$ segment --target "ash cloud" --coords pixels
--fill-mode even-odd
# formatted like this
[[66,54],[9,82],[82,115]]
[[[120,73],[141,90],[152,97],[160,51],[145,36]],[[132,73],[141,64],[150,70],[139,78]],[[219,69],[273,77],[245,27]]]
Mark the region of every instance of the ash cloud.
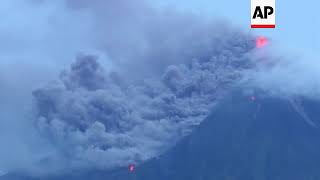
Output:
[[[37,113],[37,127],[40,132],[58,146],[63,153],[68,155],[68,160],[73,165],[81,167],[110,168],[125,166],[131,163],[139,163],[159,155],[174,144],[181,138],[188,134],[208,115],[210,110],[225,89],[240,79],[244,71],[255,66],[244,53],[239,53],[226,50],[212,55],[208,58],[194,59],[188,63],[168,66],[160,78],[145,78],[138,82],[127,82],[128,75],[115,72],[106,72],[99,64],[96,56],[86,55],[79,56],[69,69],[62,73],[59,80],[33,92]],[[244,49],[235,48],[241,52],[249,53],[252,49],[247,36],[243,36],[240,42]],[[148,68],[150,64],[145,64],[143,68]],[[230,48],[234,48],[232,43]]]
[[[210,58],[211,55],[224,50],[232,50],[236,53],[245,53],[243,52],[235,52],[243,49],[239,43],[244,33],[229,26],[229,22],[213,19],[207,19],[187,12],[179,13],[172,9],[159,10],[151,6],[152,2],[147,0],[139,1],[120,0],[120,1],[113,0],[106,2],[102,0],[93,0],[95,1],[83,0],[79,1],[73,0],[67,0],[67,7],[73,12],[86,12],[90,14],[94,30],[90,36],[95,42],[95,47],[101,51],[106,52],[111,61],[124,73],[130,73],[132,78],[140,79],[146,76],[160,76],[168,65],[175,64],[186,63],[193,58]],[[148,68],[144,68],[144,64],[149,64]],[[233,49],[226,49],[229,47],[233,47]],[[224,38],[219,37],[224,35]]]
[[[79,55],[69,68],[65,69],[55,81],[33,91],[35,116],[32,122],[41,138],[53,147],[54,151],[45,153],[35,166],[47,166],[58,172],[72,168],[96,168],[105,169],[126,166],[131,163],[141,163],[160,154],[172,146],[180,139],[191,132],[206,116],[226,89],[236,83],[244,76],[255,86],[271,91],[278,95],[303,95],[311,97],[318,96],[317,67],[315,62],[295,61],[288,58],[278,58],[254,49],[254,37],[228,25],[225,21],[210,20],[187,13],[179,13],[171,9],[159,10],[151,6],[151,1],[112,0],[107,2],[102,0],[60,0],[55,3],[44,1],[24,1],[33,7],[54,7],[44,20],[40,20],[39,27],[50,27],[40,32],[54,32],[41,34],[50,45],[44,47],[37,45],[29,51],[45,50],[43,55],[29,53],[30,57],[46,61],[52,57],[61,62],[55,71],[74,60],[70,57],[80,51],[90,54]],[[37,38],[24,40],[36,45]],[[18,31],[23,37],[28,35]],[[256,67],[257,60],[262,62]],[[98,52],[101,56],[91,52]],[[39,171],[46,171],[40,168]]]
[[[28,147],[24,154],[18,151],[12,152],[21,155],[12,165],[3,168],[9,171],[25,169],[38,173],[60,173],[71,168],[99,168],[103,169],[126,166],[130,163],[141,163],[160,154],[175,144],[179,139],[188,134],[206,117],[223,92],[243,76],[243,72],[256,66],[249,56],[254,48],[254,38],[249,34],[244,33],[222,21],[210,20],[190,14],[182,14],[170,9],[162,10],[153,8],[150,1],[108,0],[58,0],[53,2],[45,0],[15,0],[12,11],[24,10],[26,16],[18,16],[17,21],[7,22],[11,25],[20,25],[26,22],[27,31],[12,31],[16,36],[23,37],[23,41],[10,38],[5,41],[11,44],[21,44],[20,48],[9,48],[0,56],[8,62],[14,60],[19,64],[29,64],[21,69],[26,77],[33,72],[35,78],[27,78],[27,87],[17,78],[14,89],[18,89],[23,99],[16,99],[16,103],[7,112],[11,114],[20,114],[18,107],[21,101],[29,105],[31,90],[40,84],[48,84],[35,89],[32,93],[34,113],[28,118],[10,115],[8,119],[16,119],[5,125],[14,131],[23,129],[27,132],[32,132],[32,138],[22,133],[17,139],[7,133],[8,141],[20,142],[19,137],[26,137],[23,147]],[[54,78],[56,73],[72,61],[71,66]],[[4,81],[11,81],[14,74],[7,71],[8,77]],[[1,29],[1,32],[9,32],[20,28]],[[74,61],[73,56],[79,52],[85,52]],[[14,99],[13,95],[8,88],[6,93]],[[5,160],[5,152],[0,158]],[[10,143],[6,143],[8,152]],[[27,110],[22,113],[32,113]],[[13,12],[7,12],[9,16]],[[41,18],[32,19],[36,16]],[[37,65],[35,70],[33,65]]]

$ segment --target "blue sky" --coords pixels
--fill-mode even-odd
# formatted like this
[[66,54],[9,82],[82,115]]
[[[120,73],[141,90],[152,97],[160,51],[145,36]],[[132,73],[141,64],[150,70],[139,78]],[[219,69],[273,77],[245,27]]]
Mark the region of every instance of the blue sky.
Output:
[[320,28],[319,9],[320,5],[320,1],[314,0],[295,1],[285,0],[276,0],[276,21],[277,29],[250,29],[250,0],[239,1],[231,0],[199,0],[195,1],[175,0],[164,0],[159,3],[163,6],[175,6],[179,9],[185,11],[192,11],[198,14],[204,14],[208,16],[228,18],[233,24],[239,25],[245,30],[251,31],[259,35],[264,35],[270,38],[282,48],[288,48],[300,53],[309,53],[313,54],[320,50],[320,35],[316,34],[318,29]]

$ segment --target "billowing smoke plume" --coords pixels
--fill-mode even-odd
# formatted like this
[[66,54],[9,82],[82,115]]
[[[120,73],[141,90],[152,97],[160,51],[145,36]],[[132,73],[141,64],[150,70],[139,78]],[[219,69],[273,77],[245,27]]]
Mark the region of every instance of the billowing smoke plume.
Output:
[[[8,159],[4,162],[14,161],[9,165],[0,163],[0,171],[22,169],[27,166],[35,166],[40,171],[44,171],[44,167],[53,171],[71,168],[109,168],[125,166],[131,163],[140,163],[157,156],[172,146],[180,139],[191,132],[208,114],[224,91],[240,80],[243,75],[254,85],[280,94],[305,95],[310,96],[319,95],[318,68],[314,62],[297,61],[271,57],[272,53],[259,50],[252,54],[254,43],[252,37],[220,21],[206,19],[194,15],[179,13],[173,10],[159,10],[151,6],[152,1],[108,0],[59,0],[55,1],[43,0],[7,0],[4,4],[10,4],[10,8],[0,8],[0,10],[9,9],[5,14],[9,14],[22,7],[22,15],[13,16],[18,19],[0,24],[0,37],[5,43],[1,45],[1,62],[17,61],[27,83],[21,83],[15,72],[11,74],[2,67],[0,80],[3,85],[19,84],[13,88],[3,88],[1,96],[9,102],[17,102],[11,107],[18,107],[20,102],[30,100],[24,97],[34,85],[49,83],[33,91],[35,117],[30,121],[19,122],[23,117],[16,118],[15,114],[25,114],[16,108],[11,108],[6,113],[15,115],[5,116],[1,114],[1,118],[14,119],[6,124],[3,129],[13,129],[18,132],[15,139],[9,133],[0,137],[11,143],[6,143],[5,150],[0,150],[2,163],[9,152],[23,154],[15,159]],[[51,82],[52,74],[71,62],[71,67],[65,69],[56,80]],[[10,100],[12,89],[22,91],[23,99],[16,95],[16,100]],[[78,52],[84,52],[74,61],[72,57]],[[253,71],[247,71],[256,65],[257,59],[259,64]],[[42,149],[42,144],[49,144],[49,148]],[[20,136],[24,136],[23,143],[19,143]],[[31,69],[40,64],[41,68]],[[50,75],[46,74],[50,68]],[[6,24],[18,26],[11,27]]]
[[[5,129],[18,132],[19,138],[14,139],[15,144],[20,144],[17,149],[28,149],[22,153],[12,150],[11,142],[6,147],[6,151],[20,154],[28,159],[17,158],[11,166],[1,165],[6,170],[22,169],[33,165],[35,160],[39,171],[43,171],[43,166],[55,172],[57,167],[64,169],[82,167],[105,168],[118,167],[134,162],[139,163],[156,156],[172,146],[181,138],[186,135],[207,116],[211,108],[225,89],[241,78],[244,71],[253,67],[250,55],[254,47],[254,41],[251,36],[220,21],[206,19],[189,14],[178,13],[173,10],[159,10],[151,6],[151,1],[108,0],[59,0],[55,1],[41,0],[14,0],[3,3],[11,7],[4,14],[18,19],[6,22],[12,26],[0,23],[0,39],[6,39],[6,50],[0,52],[3,62],[14,62],[22,67],[20,71],[9,71],[2,69],[6,76],[0,77],[0,81],[13,83],[13,88],[4,88],[6,94],[2,93],[2,97],[11,97],[14,89],[19,91],[16,102],[8,111],[11,115]],[[36,117],[30,119],[23,116],[26,112],[17,108],[22,103],[29,105],[30,89],[41,84],[48,84],[32,92]],[[83,52],[72,64],[70,68],[66,68],[55,81],[51,81],[54,73],[63,66],[70,63],[78,52]],[[10,16],[21,10],[24,15]],[[5,139],[9,142],[14,138],[8,134]],[[23,135],[24,143],[20,143],[19,137]],[[23,74],[12,81],[18,72]],[[7,157],[6,153],[1,153],[1,159]],[[15,118],[16,113],[24,117]],[[44,143],[48,148],[42,148]],[[15,35],[9,36],[9,32]],[[12,37],[23,37],[17,39]]]
[[[209,113],[210,109],[225,89],[240,78],[243,71],[253,67],[253,64],[246,55],[252,50],[252,42],[247,35],[239,35],[236,30],[233,35],[238,38],[225,42],[230,38],[226,37],[221,38],[222,44],[210,47],[214,53],[197,59],[184,60],[185,64],[170,65],[166,67],[161,77],[145,78],[133,83],[127,80],[131,76],[115,72],[107,72],[99,64],[96,56],[88,55],[82,55],[77,58],[76,62],[72,64],[70,69],[62,73],[59,80],[33,92],[37,109],[37,126],[41,133],[52,141],[67,156],[73,165],[106,168],[122,166],[133,162],[138,163],[156,156],[174,144],[178,140],[192,131],[193,127],[199,124]],[[149,64],[144,64],[143,68],[149,68]]]

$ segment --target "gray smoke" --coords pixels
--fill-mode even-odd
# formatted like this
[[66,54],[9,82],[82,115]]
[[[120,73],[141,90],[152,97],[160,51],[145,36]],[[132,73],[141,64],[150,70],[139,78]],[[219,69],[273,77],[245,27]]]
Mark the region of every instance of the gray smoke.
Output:
[[[1,154],[1,160],[9,160],[6,156],[8,152],[19,154],[12,164],[3,163],[4,170],[24,169],[29,167],[38,173],[57,172],[71,168],[109,168],[125,166],[131,163],[140,163],[157,156],[172,146],[180,139],[191,132],[208,114],[224,91],[239,80],[247,69],[251,69],[254,65],[251,55],[254,48],[254,38],[222,21],[210,20],[190,14],[182,14],[170,9],[166,10],[154,9],[149,1],[109,0],[59,0],[55,1],[41,0],[14,0],[3,4],[10,4],[11,10],[5,13],[9,16],[22,9],[24,16],[19,15],[7,24],[19,26],[6,29],[3,23],[0,30],[3,34],[11,32],[17,36],[0,35],[1,40],[6,38],[7,45],[1,45],[8,48],[0,53],[4,63],[13,62],[20,65],[24,83],[13,73],[2,68],[6,75],[0,78],[3,85],[14,82],[11,88],[4,88],[3,98],[10,97],[16,101],[7,111],[10,115],[6,118],[11,120],[3,127],[9,127],[10,131],[19,131],[17,138],[7,132],[4,139],[12,143],[5,143],[6,147]],[[21,110],[17,108],[21,102],[30,107],[31,89],[45,83],[33,91],[33,114],[28,110]],[[58,78],[54,76],[62,67],[66,67],[72,61],[71,66],[63,71]],[[18,90],[17,99],[13,97],[12,89]],[[79,52],[83,52],[74,61],[73,56]],[[17,117],[13,114],[28,114],[27,116]],[[9,147],[18,144],[14,151]],[[18,40],[13,37],[23,37]]]
[[[128,165],[130,163],[139,163],[156,156],[173,145],[182,137],[190,133],[195,126],[199,125],[207,115],[219,96],[229,86],[241,78],[243,71],[253,67],[253,63],[245,56],[252,48],[246,36],[238,42],[244,47],[233,47],[233,43],[224,51],[213,54],[207,58],[194,59],[188,63],[168,66],[160,78],[145,78],[138,82],[131,83],[125,80],[129,78],[126,74],[114,72],[106,72],[99,64],[96,56],[82,55],[77,58],[76,62],[72,64],[70,69],[62,73],[59,80],[33,92],[37,109],[37,126],[41,133],[52,141],[69,158],[71,165],[82,166],[91,166],[97,168],[109,168]],[[236,48],[240,53],[235,50],[228,50],[228,48]],[[150,64],[145,64],[143,68],[148,68]]]

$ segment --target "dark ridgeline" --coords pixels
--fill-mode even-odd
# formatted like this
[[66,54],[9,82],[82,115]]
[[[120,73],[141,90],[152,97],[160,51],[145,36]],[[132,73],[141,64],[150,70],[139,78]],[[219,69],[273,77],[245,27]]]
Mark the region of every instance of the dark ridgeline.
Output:
[[[270,96],[263,93],[256,93],[254,97],[246,95],[238,91],[230,94],[192,134],[181,141],[172,149],[163,155],[138,166],[134,172],[129,172],[127,168],[122,169],[110,172],[102,172],[95,171],[83,173],[75,173],[71,175],[65,175],[57,177],[44,178],[48,180],[320,180],[320,130],[318,125],[320,116],[320,106],[317,102],[305,99],[300,101],[292,101],[285,98],[281,99]],[[10,175],[0,178],[2,180],[37,180],[30,178],[24,178],[18,175]]]

